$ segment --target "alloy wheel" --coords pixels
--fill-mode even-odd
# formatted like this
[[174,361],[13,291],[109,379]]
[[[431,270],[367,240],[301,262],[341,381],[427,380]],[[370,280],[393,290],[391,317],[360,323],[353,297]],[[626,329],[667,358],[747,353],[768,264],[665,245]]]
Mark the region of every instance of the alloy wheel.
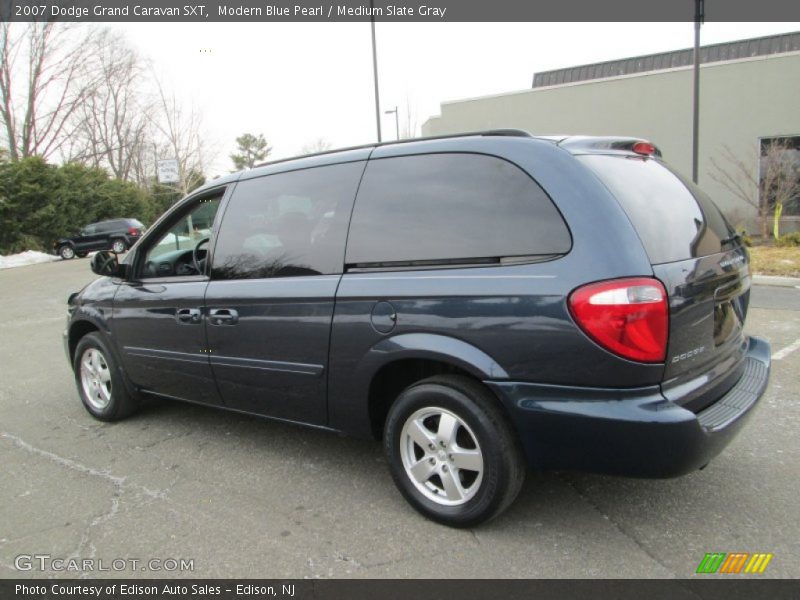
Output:
[[483,455],[476,436],[466,423],[456,414],[444,408],[426,407],[415,412],[405,421],[400,438],[400,455],[407,477],[426,498],[444,506],[456,506],[468,502],[478,491],[482,480],[484,467]]
[[110,369],[104,356],[99,349],[92,347],[86,349],[81,358],[80,367],[81,382],[84,394],[88,402],[95,410],[102,411],[108,406],[111,400],[112,385]]

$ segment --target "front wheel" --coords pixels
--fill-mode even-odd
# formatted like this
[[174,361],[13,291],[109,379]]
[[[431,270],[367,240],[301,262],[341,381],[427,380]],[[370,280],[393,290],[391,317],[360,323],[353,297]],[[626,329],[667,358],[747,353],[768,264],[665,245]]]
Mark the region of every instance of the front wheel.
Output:
[[86,334],[79,342],[75,351],[73,367],[80,398],[87,411],[94,417],[103,421],[113,421],[122,419],[134,412],[138,407],[138,401],[128,390],[123,379],[123,375],[118,367],[110,350],[98,332]]
[[69,260],[75,258],[75,252],[72,246],[68,245],[64,245],[59,248],[59,254],[63,260]]
[[489,390],[467,377],[449,375],[429,378],[411,386],[401,393],[390,409],[384,432],[384,448],[395,483],[403,495],[416,510],[435,521],[455,527],[467,527],[476,525],[501,513],[517,496],[525,477],[525,466],[519,444],[511,425]]

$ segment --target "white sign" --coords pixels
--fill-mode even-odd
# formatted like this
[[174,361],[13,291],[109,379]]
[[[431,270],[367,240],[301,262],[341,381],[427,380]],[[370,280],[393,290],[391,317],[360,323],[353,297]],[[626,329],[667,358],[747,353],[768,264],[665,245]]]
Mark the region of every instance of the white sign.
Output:
[[180,181],[179,174],[178,159],[165,159],[163,160],[158,160],[157,165],[158,181],[161,183],[176,183]]

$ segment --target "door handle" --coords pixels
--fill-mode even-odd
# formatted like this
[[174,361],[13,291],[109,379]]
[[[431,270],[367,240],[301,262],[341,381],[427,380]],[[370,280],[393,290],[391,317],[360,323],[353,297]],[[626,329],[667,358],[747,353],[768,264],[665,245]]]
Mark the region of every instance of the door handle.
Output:
[[211,309],[209,312],[209,322],[213,325],[235,325],[238,321],[238,314],[237,310],[221,308],[222,309]]
[[196,308],[184,308],[176,311],[176,318],[178,322],[192,324],[199,324],[201,321],[201,310]]

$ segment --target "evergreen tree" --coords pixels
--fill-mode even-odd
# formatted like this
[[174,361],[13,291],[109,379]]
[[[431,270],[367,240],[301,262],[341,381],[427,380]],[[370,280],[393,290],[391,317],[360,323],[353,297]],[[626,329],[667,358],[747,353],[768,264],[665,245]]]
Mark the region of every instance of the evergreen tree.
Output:
[[264,160],[270,153],[272,149],[268,144],[262,133],[257,136],[249,133],[246,133],[241,136],[236,138],[238,153],[230,155],[236,170],[253,168],[256,164]]

